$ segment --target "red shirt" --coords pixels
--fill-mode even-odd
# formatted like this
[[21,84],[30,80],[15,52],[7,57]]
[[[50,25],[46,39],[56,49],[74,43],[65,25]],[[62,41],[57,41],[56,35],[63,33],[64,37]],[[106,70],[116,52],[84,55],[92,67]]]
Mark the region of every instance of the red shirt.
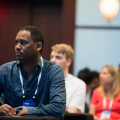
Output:
[[[101,95],[99,90],[98,89],[98,88],[94,90],[93,93],[91,101],[91,104],[94,104],[96,107],[96,114],[95,114],[99,119],[103,110],[103,99],[102,95]],[[120,119],[120,92],[113,100],[113,101],[111,109],[110,119],[112,120],[116,120]],[[109,106],[110,100],[107,100],[106,98],[106,105],[105,110],[109,110]]]

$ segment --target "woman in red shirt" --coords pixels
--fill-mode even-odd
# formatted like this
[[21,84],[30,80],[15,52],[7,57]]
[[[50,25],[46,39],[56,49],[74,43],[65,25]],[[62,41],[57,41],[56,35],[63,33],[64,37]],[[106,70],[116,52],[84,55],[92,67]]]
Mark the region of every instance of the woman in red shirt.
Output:
[[120,119],[120,78],[118,70],[113,66],[104,66],[101,71],[100,76],[99,74],[100,82],[100,87],[94,90],[91,101],[89,113],[93,114],[95,119],[110,120],[116,120]]

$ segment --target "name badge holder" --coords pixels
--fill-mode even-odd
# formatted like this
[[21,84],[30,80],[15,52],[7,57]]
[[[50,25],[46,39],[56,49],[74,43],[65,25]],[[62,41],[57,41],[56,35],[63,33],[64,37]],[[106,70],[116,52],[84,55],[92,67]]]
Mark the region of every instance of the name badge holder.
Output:
[[20,68],[19,69],[20,80],[21,82],[22,87],[23,99],[23,107],[24,105],[23,109],[32,108],[30,107],[35,107],[35,99],[38,89],[39,83],[41,78],[43,65],[43,59],[44,58],[40,57],[41,63],[41,68],[40,73],[38,77],[38,80],[36,89],[34,94],[32,100],[26,100],[25,97],[25,92],[23,86],[23,79],[22,74]]
[[103,100],[103,109],[104,109],[101,114],[100,119],[101,119],[105,118],[110,119],[111,107],[112,107],[113,99],[113,97],[110,101],[109,106],[109,110],[105,110],[106,104],[106,97],[104,97]]

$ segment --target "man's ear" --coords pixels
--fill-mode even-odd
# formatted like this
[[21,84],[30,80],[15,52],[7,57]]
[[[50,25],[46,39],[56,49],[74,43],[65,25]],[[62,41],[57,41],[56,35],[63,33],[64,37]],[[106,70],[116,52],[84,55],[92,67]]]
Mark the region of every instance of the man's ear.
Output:
[[41,42],[37,42],[37,51],[40,51],[42,48],[42,43]]
[[71,61],[70,57],[68,60],[67,58],[67,65],[70,66],[72,61]]

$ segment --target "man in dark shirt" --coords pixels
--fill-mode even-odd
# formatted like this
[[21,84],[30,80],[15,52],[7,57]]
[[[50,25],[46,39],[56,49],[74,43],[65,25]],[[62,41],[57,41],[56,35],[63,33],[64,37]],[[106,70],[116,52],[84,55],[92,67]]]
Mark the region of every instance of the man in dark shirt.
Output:
[[[22,28],[18,33],[15,39],[15,47],[16,57],[18,61],[13,61],[0,66],[0,96],[2,92],[3,94],[4,92],[4,103],[0,108],[0,113],[5,113],[3,114],[13,116],[18,110],[18,115],[27,115],[25,114],[32,115],[49,116],[53,116],[61,119],[62,120],[65,111],[66,97],[64,78],[64,74],[61,68],[57,65],[53,63],[47,61],[42,58],[41,55],[44,43],[44,39],[42,34],[39,29],[33,26],[28,26],[23,28]],[[23,110],[15,109],[15,107],[19,107],[19,106],[23,106]]]

